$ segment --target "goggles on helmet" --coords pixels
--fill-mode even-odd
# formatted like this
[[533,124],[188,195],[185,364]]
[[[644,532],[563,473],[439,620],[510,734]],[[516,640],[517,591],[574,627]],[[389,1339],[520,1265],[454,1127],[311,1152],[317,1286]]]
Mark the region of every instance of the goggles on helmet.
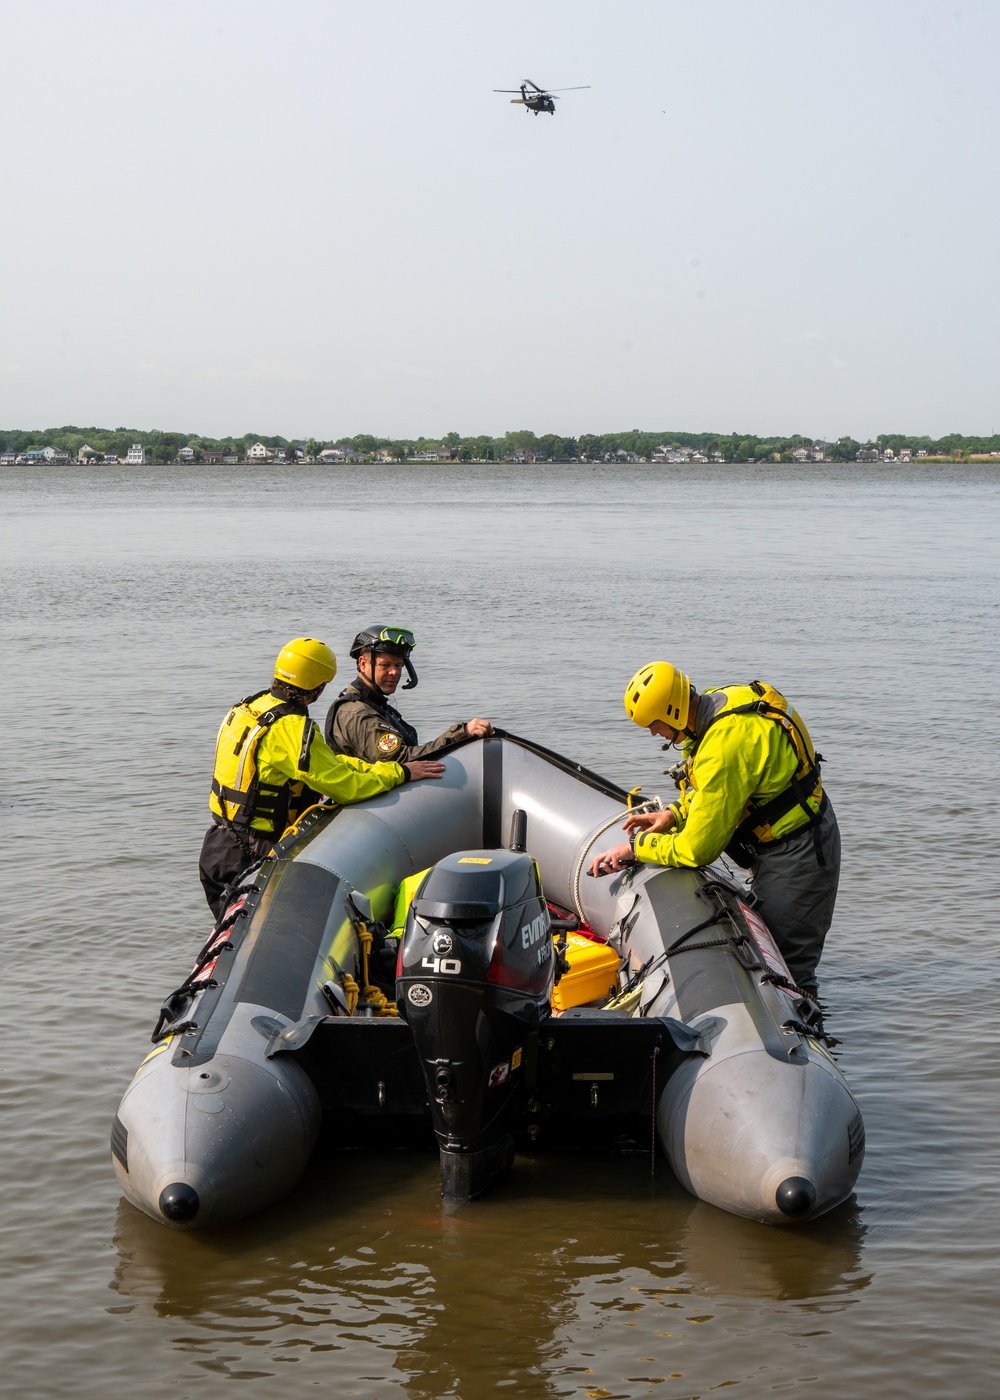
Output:
[[377,641],[385,646],[377,646],[378,650],[387,649],[397,647],[403,650],[412,650],[415,645],[415,636],[410,630],[386,627],[380,630]]
[[374,625],[364,629],[357,634],[350,650],[351,657],[356,659],[363,651],[394,652],[405,657],[415,646],[415,638],[413,632],[407,629]]

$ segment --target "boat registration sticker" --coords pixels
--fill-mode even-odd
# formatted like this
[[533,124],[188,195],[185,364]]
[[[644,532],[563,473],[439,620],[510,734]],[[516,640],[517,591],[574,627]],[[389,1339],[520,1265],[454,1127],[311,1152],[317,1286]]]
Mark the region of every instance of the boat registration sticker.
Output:
[[791,981],[791,975],[770,931],[762,919],[743,902],[738,900],[740,909],[761,954],[771,970]]
[[415,983],[408,988],[407,996],[409,1001],[416,1007],[424,1007],[429,1005],[433,999],[433,992],[427,985],[419,983]]
[[466,863],[472,864],[487,865],[492,863],[492,858],[470,857],[462,857],[458,859],[457,863],[461,864]]

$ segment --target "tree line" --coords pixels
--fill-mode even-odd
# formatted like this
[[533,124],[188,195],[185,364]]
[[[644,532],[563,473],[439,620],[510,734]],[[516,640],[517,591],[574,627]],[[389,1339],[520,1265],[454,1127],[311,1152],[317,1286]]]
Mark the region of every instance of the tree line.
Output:
[[873,439],[859,440],[847,435],[832,443],[799,435],[763,437],[754,434],[635,430],[573,436],[518,430],[495,436],[487,434],[467,436],[452,431],[439,438],[404,439],[365,434],[329,439],[292,439],[262,433],[220,438],[190,433],[123,428],[71,427],[0,431],[0,451],[20,453],[51,446],[76,457],[85,445],[96,453],[123,457],[132,443],[141,443],[152,461],[173,462],[182,448],[192,449],[196,461],[206,449],[243,457],[250,446],[259,442],[269,448],[316,457],[323,449],[336,447],[362,460],[385,452],[401,462],[427,454],[458,461],[503,461],[523,456],[538,461],[608,460],[620,454],[648,460],[662,449],[682,449],[729,462],[775,460],[793,461],[795,451],[821,449],[828,460],[851,461],[864,451],[881,454],[890,449],[896,456],[903,447],[931,456],[956,457],[976,453],[1000,452],[1000,435],[984,437],[949,434],[941,438],[884,433]]

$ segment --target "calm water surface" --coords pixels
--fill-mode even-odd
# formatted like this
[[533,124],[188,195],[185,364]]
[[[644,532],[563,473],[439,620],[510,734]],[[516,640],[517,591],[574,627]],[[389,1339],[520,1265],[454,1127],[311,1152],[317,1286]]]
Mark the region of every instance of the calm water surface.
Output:
[[[9,472],[0,480],[0,588],[8,705],[0,781],[6,1009],[0,1028],[2,1327],[0,1385],[11,1395],[177,1397],[330,1393],[366,1397],[662,1397],[806,1395],[994,1397],[997,1255],[1000,1250],[997,907],[1000,477],[988,468],[812,468],[309,469],[144,470]],[[855,1200],[811,1227],[764,1229],[694,1201],[643,1157],[523,1160],[507,1185],[470,1209],[443,1210],[434,1158],[408,1154],[326,1160],[287,1203],[227,1229],[178,1236],[120,1203],[107,1149],[110,1118],[147,1044],[161,996],[181,980],[209,926],[196,875],[215,731],[226,706],[267,681],[277,647],[292,634],[323,635],[344,659],[355,630],[375,619],[414,626],[421,683],[404,708],[425,736],[478,713],[580,759],[622,784],[667,792],[664,755],[622,713],[623,681],[652,656],[674,659],[706,685],[764,677],[795,698],[822,750],[844,833],[845,874],[822,975],[845,1071],[865,1111],[869,1151]]]

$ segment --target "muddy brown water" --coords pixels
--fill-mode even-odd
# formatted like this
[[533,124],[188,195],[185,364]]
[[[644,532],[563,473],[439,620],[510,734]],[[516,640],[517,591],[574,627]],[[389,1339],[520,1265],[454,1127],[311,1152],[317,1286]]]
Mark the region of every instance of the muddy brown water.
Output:
[[[1000,477],[989,468],[822,467],[249,469],[8,469],[0,481],[0,577],[6,694],[0,813],[4,850],[0,1217],[3,1392],[30,1397],[266,1395],[602,1397],[995,1395],[998,1230],[998,649]],[[301,1189],[274,1209],[228,1228],[181,1236],[121,1203],[107,1148],[111,1116],[147,1044],[161,996],[182,979],[209,925],[195,876],[215,730],[227,705],[265,682],[277,647],[292,634],[323,635],[345,660],[353,632],[376,619],[414,627],[421,684],[404,705],[423,736],[477,713],[579,759],[622,784],[669,792],[665,755],[623,717],[623,683],[643,661],[662,655],[707,684],[764,677],[794,697],[821,749],[845,839],[843,888],[821,973],[844,1069],[866,1115],[868,1154],[855,1198],[813,1226],[766,1229],[694,1201],[646,1157],[545,1157],[520,1161],[509,1182],[470,1209],[442,1208],[434,1159],[410,1152],[316,1161]]]

